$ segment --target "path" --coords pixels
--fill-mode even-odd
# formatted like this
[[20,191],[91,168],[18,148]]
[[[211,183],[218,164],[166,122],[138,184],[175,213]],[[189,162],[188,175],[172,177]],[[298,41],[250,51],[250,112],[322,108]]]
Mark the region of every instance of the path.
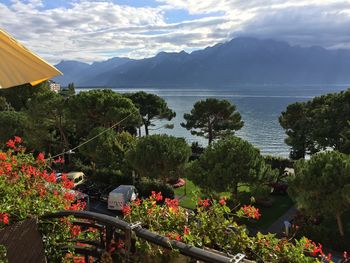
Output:
[[266,229],[266,232],[275,233],[279,236],[280,236],[283,234],[284,230],[284,221],[291,221],[296,213],[297,211],[297,209],[293,206],[279,218],[271,225]]

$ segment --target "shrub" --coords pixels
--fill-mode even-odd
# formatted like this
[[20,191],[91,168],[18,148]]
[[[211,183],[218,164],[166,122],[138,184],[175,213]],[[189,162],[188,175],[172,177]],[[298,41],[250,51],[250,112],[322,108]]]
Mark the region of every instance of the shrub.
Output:
[[[164,198],[161,192],[152,192],[149,198],[143,200],[137,199],[131,205],[127,205],[123,208],[124,218],[128,222],[132,223],[140,221],[142,225],[152,231],[168,237],[170,239],[181,241],[199,247],[205,247],[218,250],[230,255],[239,253],[243,253],[247,255],[248,259],[272,263],[283,262],[302,263],[315,262],[330,262],[330,255],[325,255],[320,244],[317,245],[310,240],[304,237],[299,240],[290,241],[286,239],[278,239],[272,234],[264,235],[259,233],[255,236],[249,236],[245,226],[236,224],[236,220],[244,217],[256,220],[260,217],[259,209],[252,206],[243,206],[236,212],[230,210],[226,205],[226,201],[223,197],[219,201],[207,199],[199,199],[196,214],[189,214],[189,211],[179,206],[179,200]],[[143,240],[137,240],[136,245],[140,252],[136,255],[139,261],[145,262],[151,258],[163,256],[166,262],[171,262],[166,252],[158,249]],[[165,204],[159,205],[163,200]]]
[[162,182],[157,180],[151,179],[142,178],[136,185],[136,187],[138,190],[141,197],[146,198],[150,196],[152,192],[152,191],[161,192],[165,198],[174,198],[175,195],[173,189],[170,185],[162,183]]
[[[56,173],[50,172],[44,154],[40,153],[35,157],[31,154],[25,153],[25,148],[20,145],[22,138],[16,137],[6,143],[9,148],[6,152],[0,151],[0,228],[4,227],[29,218],[39,218],[45,214],[56,212],[60,210],[79,210],[84,209],[85,204],[79,201],[74,205],[76,194],[70,191],[74,184],[62,174],[62,182],[56,182]],[[71,231],[70,231],[73,226],[68,219],[66,223],[54,222],[40,227],[43,231],[43,239],[48,259],[53,262],[61,262],[60,249],[56,246],[64,240],[72,238]]]

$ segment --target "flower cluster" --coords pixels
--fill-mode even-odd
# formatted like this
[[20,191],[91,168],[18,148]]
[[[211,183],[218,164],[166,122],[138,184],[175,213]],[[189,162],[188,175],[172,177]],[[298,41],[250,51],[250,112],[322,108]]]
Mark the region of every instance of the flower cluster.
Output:
[[6,225],[10,224],[9,223],[9,217],[8,213],[0,213],[0,223],[2,223]]
[[[19,137],[15,137],[6,143],[8,151],[0,151],[0,183],[1,187],[0,196],[0,200],[7,200],[0,203],[0,228],[10,224],[14,224],[19,221],[34,217],[39,217],[45,214],[67,209],[74,210],[81,210],[85,208],[85,203],[78,200],[75,192],[70,190],[73,186],[73,182],[63,175],[58,183],[56,174],[53,172],[49,172],[47,160],[43,152],[35,156],[31,153],[26,153],[25,148],[20,145],[23,140]],[[42,233],[48,243],[51,239],[56,245],[57,240],[48,238],[49,235],[60,236],[67,235],[67,237],[78,235],[80,230],[76,227],[72,227],[66,223],[58,222],[64,226],[55,228],[60,229],[60,233],[54,232],[52,229]],[[47,245],[52,246],[52,244]]]
[[203,200],[202,198],[198,198],[198,206],[209,207],[210,206],[209,199],[205,199]]
[[248,205],[244,205],[241,209],[240,211],[244,213],[243,214],[249,218],[255,219],[259,219],[261,215],[258,208],[253,207],[255,206]]

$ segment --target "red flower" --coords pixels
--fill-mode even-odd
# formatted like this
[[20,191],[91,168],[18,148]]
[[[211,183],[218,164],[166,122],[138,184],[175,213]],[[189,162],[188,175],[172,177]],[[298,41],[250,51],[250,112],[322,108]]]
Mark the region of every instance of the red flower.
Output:
[[331,253],[327,253],[329,254],[324,258],[329,262],[330,262],[332,258],[332,257]]
[[225,197],[221,197],[221,198],[219,202],[221,205],[226,205],[226,201]]
[[11,148],[15,148],[16,146],[15,145],[15,141],[11,139],[9,140],[8,141],[6,144],[7,147]]
[[78,236],[81,232],[81,227],[77,225],[75,225],[70,228],[70,232],[74,237]]
[[130,214],[131,212],[131,207],[128,205],[124,205],[122,209],[123,215],[126,216]]
[[68,201],[74,201],[76,196],[75,194],[69,192],[65,192],[64,194],[64,198]]
[[246,205],[242,207],[244,213],[247,217],[255,219],[259,219],[261,215],[258,208],[256,208],[250,205]]
[[184,235],[188,235],[190,231],[189,227],[185,225],[184,228]]
[[209,199],[205,199],[203,200],[200,198],[199,197],[198,204],[200,206],[208,207],[210,204],[209,203]]
[[37,157],[37,162],[43,164],[45,163],[45,157],[43,153],[39,153]]
[[137,198],[137,199],[133,201],[133,204],[137,205],[135,206],[140,206],[141,202],[141,199]]
[[163,199],[161,192],[159,192],[158,194],[157,192],[156,199],[158,201],[162,201]]
[[157,192],[153,191],[151,193],[151,197],[149,198],[154,199],[157,201],[159,201],[163,200],[163,198],[161,192],[155,193]]
[[14,136],[14,142],[17,143],[21,143],[22,142],[22,138],[17,136]]
[[6,153],[0,152],[0,160],[2,161],[6,160],[7,156]]
[[8,225],[9,223],[9,215],[6,213],[0,213],[0,222],[4,223],[2,224]]
[[58,158],[59,159],[54,160],[54,163],[64,163],[65,160],[63,160],[65,159],[60,156]]
[[121,240],[119,240],[117,246],[118,249],[120,249],[124,247],[124,242]]

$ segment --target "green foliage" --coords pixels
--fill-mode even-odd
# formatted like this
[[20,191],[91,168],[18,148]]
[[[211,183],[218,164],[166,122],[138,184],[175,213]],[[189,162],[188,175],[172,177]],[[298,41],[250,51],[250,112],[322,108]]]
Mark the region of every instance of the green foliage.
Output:
[[292,159],[297,159],[304,158],[306,153],[312,154],[329,148],[329,147],[344,153],[350,153],[349,132],[350,127],[349,123],[350,115],[350,89],[339,93],[328,94],[316,97],[311,101],[300,103],[294,103],[288,106],[286,110],[281,115],[279,118],[280,125],[285,129],[287,136],[286,143],[292,147],[290,155]]
[[191,130],[191,134],[208,138],[209,144],[214,140],[218,138],[223,138],[227,136],[232,134],[243,127],[243,122],[241,119],[241,115],[236,111],[236,107],[227,100],[220,100],[213,98],[208,98],[208,99],[199,101],[195,103],[193,108],[190,114],[187,113],[183,115],[186,122],[180,125],[188,130]]
[[337,218],[340,235],[343,235],[343,229],[341,219],[341,214],[350,209],[349,208],[350,201],[348,197],[350,194],[350,156],[335,151],[330,152],[324,152],[313,155],[309,161],[300,160],[295,165],[295,177],[291,182],[288,192],[299,208],[307,215],[331,217]]
[[291,160],[290,159],[276,156],[266,155],[268,156],[264,156],[265,162],[270,165],[272,169],[278,169],[279,173],[279,179],[284,176],[286,167],[287,168],[293,168],[294,162]]
[[254,148],[250,143],[239,138],[232,136],[208,146],[198,160],[192,162],[187,169],[189,179],[206,191],[209,192],[214,191],[219,192],[230,191],[235,199],[238,194],[238,185],[242,183],[249,184],[267,184],[272,181],[275,176],[275,174],[265,162],[258,149]]
[[69,105],[70,115],[76,126],[76,132],[81,137],[86,137],[93,128],[100,127],[109,128],[124,119],[125,120],[116,127],[116,130],[121,131],[130,126],[139,126],[141,119],[137,109],[130,100],[110,90],[92,90],[81,92],[69,99],[68,103]]
[[[196,213],[191,213],[178,205],[178,200],[166,199],[164,205],[155,205],[164,199],[161,193],[153,193],[149,198],[135,201],[124,209],[124,220],[131,223],[140,222],[143,227],[167,237],[171,240],[179,240],[187,244],[199,247],[218,250],[225,254],[234,255],[238,253],[242,253],[246,255],[246,259],[258,262],[285,263],[311,263],[321,262],[322,255],[308,256],[315,250],[316,246],[312,241],[304,237],[299,240],[290,241],[284,238],[282,239],[277,238],[272,234],[264,235],[260,233],[256,235],[249,235],[245,226],[236,222],[245,218],[253,218],[259,215],[259,210],[251,206],[244,206],[236,212],[227,207],[223,198],[219,201],[206,199],[200,201],[196,207]],[[158,249],[143,240],[137,239],[136,244],[138,252],[137,256],[134,260],[140,262],[152,262],[160,257],[163,261],[160,260],[155,262],[179,262],[168,257],[168,254],[160,248]]]
[[0,111],[9,111],[14,110],[14,109],[9,102],[8,103],[5,97],[0,97]]
[[[7,142],[7,147],[11,147],[6,151],[0,151],[0,229],[16,223],[30,218],[34,218],[40,221],[40,217],[44,215],[67,209],[74,210],[81,210],[83,206],[72,204],[76,197],[76,193],[69,191],[74,184],[66,178],[62,178],[62,182],[56,182],[56,174],[48,172],[49,168],[44,155],[40,153],[36,158],[31,154],[25,154],[25,149],[21,144],[21,138],[17,137]],[[40,230],[45,230],[42,234],[47,258],[49,262],[62,262],[62,257],[60,246],[63,241],[71,239],[70,231],[71,221],[67,219],[66,224],[59,221],[42,224],[45,226]]]
[[171,110],[167,105],[166,101],[162,98],[157,95],[144,92],[140,91],[141,92],[131,93],[125,94],[124,96],[132,100],[132,101],[139,110],[140,114],[142,117],[143,124],[145,127],[145,134],[149,136],[149,126],[153,126],[152,121],[159,119],[165,119],[169,121],[177,114]]
[[44,82],[35,86],[31,86],[30,84],[26,84],[6,89],[0,89],[0,97],[4,97],[9,104],[17,111],[19,111],[25,108],[29,99],[33,97],[36,94],[49,90],[48,83]]
[[140,196],[140,197],[145,198],[149,197],[153,191],[157,192],[161,192],[164,197],[167,198],[174,198],[174,191],[172,187],[157,180],[145,178],[141,178],[140,183],[139,181],[136,185],[137,190],[138,189]]
[[9,139],[13,137],[13,134],[17,134],[16,135],[21,137],[25,134],[26,130],[27,121],[27,117],[23,112],[9,111],[0,111],[0,142],[5,142]]
[[67,88],[64,88],[60,90],[59,94],[64,97],[67,98],[74,96],[76,92],[75,93],[75,88],[74,83],[69,83]]
[[191,153],[191,150],[183,138],[178,138],[166,135],[151,135],[149,136],[138,138],[135,148],[127,152],[127,160],[133,168],[141,177],[145,177],[159,179],[165,182],[170,179],[177,178],[182,175],[184,166],[188,160]]
[[67,119],[66,102],[63,97],[52,91],[48,90],[39,93],[32,97],[32,99],[28,101],[25,113],[27,115],[28,121],[26,133],[25,137],[31,148],[36,148],[34,149],[47,152],[51,149],[54,152],[60,152],[69,149],[70,145],[68,136],[73,130],[72,124]]

